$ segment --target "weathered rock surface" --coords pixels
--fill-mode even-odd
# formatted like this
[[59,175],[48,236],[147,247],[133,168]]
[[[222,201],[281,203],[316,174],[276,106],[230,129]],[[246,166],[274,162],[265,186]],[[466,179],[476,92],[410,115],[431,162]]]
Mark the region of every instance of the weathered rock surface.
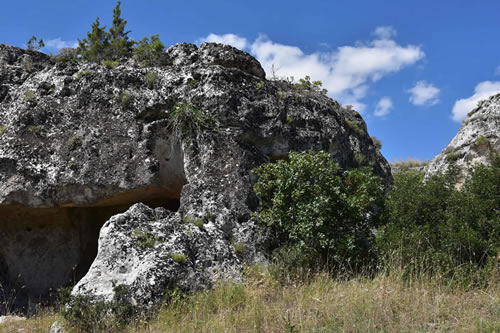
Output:
[[[191,43],[171,46],[165,54],[167,66],[141,69],[132,59],[113,70],[97,64],[73,63],[57,63],[42,54],[0,44],[0,268],[0,283],[25,285],[28,296],[35,297],[73,281],[80,281],[73,290],[74,295],[113,297],[113,283],[129,287],[132,303],[147,307],[163,296],[166,287],[175,286],[185,289],[203,288],[222,276],[238,279],[242,263],[250,263],[260,256],[258,227],[250,221],[250,214],[259,204],[252,188],[255,178],[250,171],[262,163],[286,157],[290,151],[327,150],[341,167],[348,168],[365,161],[387,183],[391,182],[390,166],[373,145],[362,118],[324,95],[307,89],[301,90],[284,81],[267,81],[261,65],[248,54],[228,46],[207,43],[197,47]],[[177,123],[178,131],[173,130],[173,110],[176,105],[212,117],[215,125],[209,128],[197,127],[194,120]],[[236,241],[246,244],[243,253],[235,253],[233,245]],[[99,232],[99,252],[95,258]]]
[[495,152],[500,152],[500,94],[496,94],[485,100],[481,101],[475,109],[471,111],[463,123],[457,134],[440,154],[437,155],[425,169],[426,175],[446,172],[450,164],[454,163],[462,173],[462,177],[467,175],[471,168],[479,164],[487,164],[490,153]]

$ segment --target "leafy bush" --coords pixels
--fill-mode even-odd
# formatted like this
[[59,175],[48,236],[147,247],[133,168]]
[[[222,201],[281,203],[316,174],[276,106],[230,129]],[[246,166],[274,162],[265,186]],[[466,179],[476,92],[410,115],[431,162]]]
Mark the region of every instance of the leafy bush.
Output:
[[293,253],[299,257],[292,263],[292,267],[300,261],[311,266],[328,263],[336,267],[349,267],[352,271],[372,261],[371,245],[373,238],[372,229],[379,225],[379,214],[376,207],[383,207],[383,189],[379,179],[371,174],[367,169],[355,169],[344,172],[332,161],[328,153],[307,151],[303,153],[290,153],[289,161],[283,160],[263,165],[253,170],[260,177],[254,187],[256,194],[261,198],[260,209],[257,214],[258,220],[269,228],[275,242],[274,247],[283,252]]
[[297,90],[312,90],[318,92],[319,92],[324,95],[328,92],[326,89],[322,88],[322,82],[320,81],[312,81],[311,83],[311,79],[310,76],[306,76],[303,78],[299,79],[299,83],[297,83],[294,85]]
[[154,34],[149,37],[144,37],[138,42],[134,50],[134,58],[139,62],[147,66],[162,65],[163,60],[162,57],[164,53],[165,49],[164,45],[161,41],[158,34]]
[[157,241],[156,237],[152,234],[144,231],[139,228],[135,228],[131,236],[137,239],[137,244],[143,248],[147,249],[148,248],[153,248],[155,245]]
[[186,262],[187,258],[184,254],[178,253],[170,253],[170,255],[171,259],[177,263],[182,263]]
[[473,286],[484,283],[495,269],[496,257],[500,250],[500,156],[492,156],[492,166],[478,166],[466,181],[461,190],[456,189],[458,171],[453,167],[445,175],[434,175],[425,180],[423,174],[415,171],[402,172],[394,175],[394,188],[386,202],[387,211],[384,218],[387,223],[379,231],[377,239],[382,261],[392,261],[396,255],[404,265],[406,272],[409,276],[422,274],[441,275],[465,286]]
[[9,126],[4,125],[0,125],[0,137],[3,136],[3,135],[6,131],[8,127]]
[[55,56],[55,60],[59,62],[64,62],[77,61],[78,59],[78,53],[77,49],[73,48],[63,48],[59,50],[57,55]]
[[145,81],[146,85],[149,89],[153,89],[156,87],[158,80],[158,74],[154,72],[147,72],[145,76]]
[[345,120],[346,124],[353,130],[358,133],[361,134],[364,132],[356,123],[350,120],[346,119]]
[[372,136],[370,137],[376,149],[380,151],[382,147],[382,143],[381,140],[374,136]]
[[103,62],[102,60],[102,65],[109,69],[116,69],[119,65],[120,63],[118,61],[112,60],[104,60]]

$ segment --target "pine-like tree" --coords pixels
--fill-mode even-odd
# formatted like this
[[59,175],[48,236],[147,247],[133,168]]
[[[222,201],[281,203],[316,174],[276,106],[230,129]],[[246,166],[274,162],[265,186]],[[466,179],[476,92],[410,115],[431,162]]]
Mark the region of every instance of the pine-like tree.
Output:
[[44,47],[45,47],[45,45],[43,39],[40,39],[37,44],[37,37],[33,36],[28,40],[27,45],[27,49],[30,50],[38,50]]
[[110,44],[109,39],[109,34],[105,30],[106,26],[100,27],[99,17],[97,17],[95,22],[92,25],[92,31],[87,33],[87,38],[79,39],[79,45],[77,50],[84,60],[90,61],[99,62],[106,59],[106,54]]
[[121,16],[121,8],[120,10],[121,1],[118,1],[117,4],[113,10],[113,19],[111,28],[109,30],[110,45],[108,59],[119,59],[123,57],[127,57],[131,55],[135,41],[129,40],[128,35],[131,31],[125,31],[125,27],[127,23],[127,20],[124,20]]

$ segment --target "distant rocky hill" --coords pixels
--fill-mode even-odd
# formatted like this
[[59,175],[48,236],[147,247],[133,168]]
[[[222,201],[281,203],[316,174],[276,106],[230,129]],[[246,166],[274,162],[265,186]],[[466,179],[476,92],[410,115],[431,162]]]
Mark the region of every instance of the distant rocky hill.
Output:
[[500,94],[492,96],[486,100],[479,102],[477,107],[470,112],[456,135],[442,152],[435,157],[425,169],[427,175],[445,172],[451,164],[455,164],[461,171],[464,177],[472,167],[478,164],[487,164],[490,153],[500,153]]
[[165,55],[165,67],[142,67],[132,59],[122,61],[118,66],[79,62],[57,62],[45,54],[0,44],[0,282],[7,291],[17,289],[16,302],[44,297],[57,288],[77,282],[72,294],[112,299],[116,285],[127,287],[132,305],[147,308],[162,298],[166,288],[196,289],[211,285],[219,277],[239,279],[243,263],[252,263],[261,256],[259,229],[249,218],[259,203],[252,187],[256,180],[251,170],[260,164],[288,157],[289,151],[324,150],[344,169],[362,164],[371,166],[387,185],[392,180],[389,165],[373,144],[361,116],[311,88],[301,87],[282,81],[268,81],[260,64],[250,55],[229,46],[206,43],[198,47],[192,44],[180,44],[170,47]]

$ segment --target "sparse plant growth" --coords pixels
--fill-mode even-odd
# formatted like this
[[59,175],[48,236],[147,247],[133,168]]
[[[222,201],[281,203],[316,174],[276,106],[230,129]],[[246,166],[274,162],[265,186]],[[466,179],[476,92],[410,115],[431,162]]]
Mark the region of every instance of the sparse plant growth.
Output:
[[187,257],[184,254],[180,253],[170,253],[170,255],[171,259],[177,263],[181,264],[186,262],[187,261]]
[[461,158],[461,154],[460,154],[456,152],[448,152],[450,153],[446,153],[445,158],[448,162],[452,163],[456,161]]
[[348,119],[345,119],[346,124],[353,130],[358,133],[361,134],[365,132],[354,122]]
[[211,115],[198,108],[188,101],[187,103],[178,103],[169,111],[170,127],[176,135],[185,137],[191,135],[195,132],[202,129],[211,130],[215,129],[216,124],[214,119]]
[[382,143],[381,140],[380,140],[374,136],[372,136],[370,137],[373,143],[373,144],[378,151],[380,151],[382,147]]
[[[299,79],[299,83],[294,84],[294,86],[297,90],[301,91],[302,90],[310,90],[314,91],[319,92],[324,95],[326,95],[328,91],[326,89],[322,88],[322,82],[320,81],[312,81],[311,83],[311,79],[310,76],[306,76],[303,78]],[[294,81],[293,77],[291,77],[292,82]]]
[[43,39],[37,40],[37,37],[33,36],[28,40],[27,45],[27,49],[31,51],[37,51],[44,47],[45,47],[45,45]]
[[391,168],[397,168],[401,170],[402,171],[407,170],[413,168],[426,167],[429,163],[429,161],[420,161],[419,159],[409,158],[407,160],[401,159],[395,159],[393,163],[391,163]]
[[232,244],[234,251],[236,255],[241,256],[244,254],[246,246],[244,242],[234,242],[233,240]]
[[136,228],[132,233],[132,237],[136,238],[137,239],[137,243],[140,247],[145,248],[153,248],[155,245],[157,241],[156,237],[152,234],[144,231],[139,228]]
[[158,79],[158,74],[154,72],[148,72],[147,74],[146,72],[145,78],[146,86],[150,89],[154,89],[156,86],[158,82],[159,78]]
[[3,135],[6,131],[8,128],[8,126],[4,125],[0,125],[0,137],[3,136]]
[[83,70],[79,71],[76,75],[76,78],[79,79],[80,79],[87,76],[89,73],[89,71],[87,70]]
[[78,168],[78,163],[75,161],[72,160],[68,162],[68,165],[69,169],[73,170],[77,170]]
[[43,127],[43,125],[34,125],[32,126],[31,126],[27,129],[33,134],[38,135],[41,131]]
[[489,140],[484,136],[482,136],[478,137],[475,141],[475,145],[481,146],[479,145],[485,145],[489,144]]
[[102,65],[109,69],[115,69],[120,65],[119,61],[111,60],[104,60],[103,62],[102,60]]
[[56,61],[61,62],[77,61],[78,59],[78,54],[77,49],[73,48],[63,48],[59,50],[58,54],[54,57]]
[[191,222],[195,225],[200,229],[204,229],[204,221],[200,218],[196,218]]
[[35,96],[35,92],[31,90],[27,91],[26,91],[24,95],[24,100],[27,102],[34,102]]
[[256,82],[256,90],[258,91],[262,89],[264,87],[265,83],[263,81],[260,81]]
[[132,102],[132,97],[130,93],[126,91],[122,91],[117,95],[115,95],[115,101],[120,104],[123,108],[127,108]]
[[80,137],[76,135],[73,135],[67,142],[68,146],[72,147],[81,145],[82,142]]
[[287,119],[287,123],[292,123],[294,120],[295,119],[291,116],[287,116],[286,121]]
[[189,82],[190,84],[193,89],[197,87],[198,87],[199,83],[199,81],[195,79],[191,79]]

